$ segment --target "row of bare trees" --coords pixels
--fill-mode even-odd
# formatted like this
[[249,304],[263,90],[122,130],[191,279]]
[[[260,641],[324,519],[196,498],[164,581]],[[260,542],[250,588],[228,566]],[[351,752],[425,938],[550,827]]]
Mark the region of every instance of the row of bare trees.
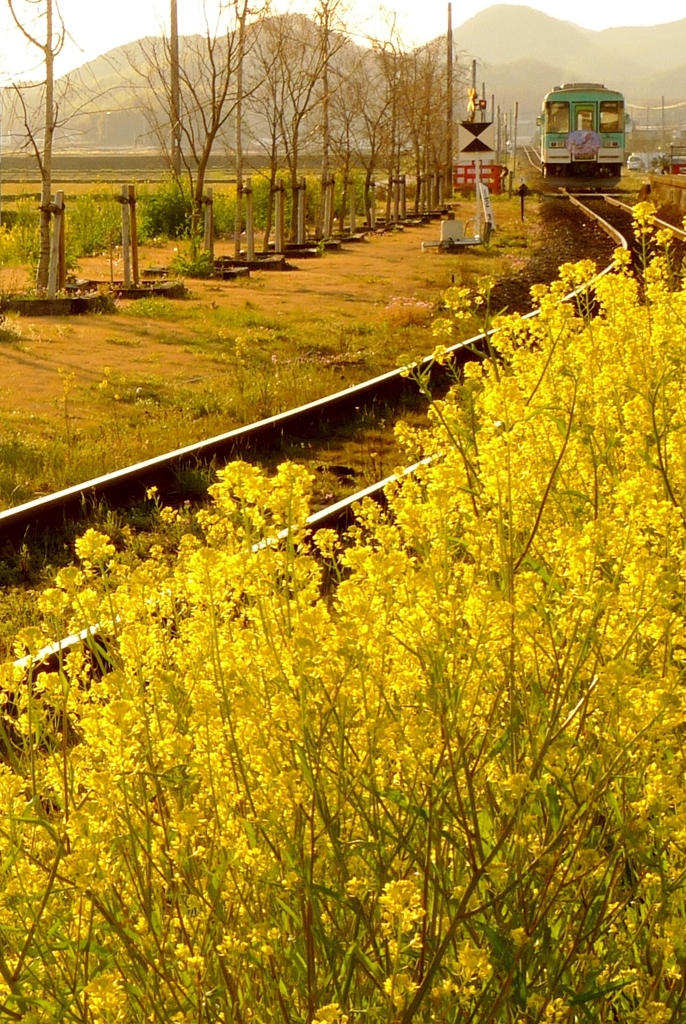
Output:
[[[205,0],[203,32],[177,40],[174,30],[157,38],[142,40],[128,48],[127,58],[138,79],[145,115],[173,178],[189,192],[191,205],[191,233],[194,237],[200,227],[209,159],[218,146],[233,156],[239,196],[243,188],[244,152],[257,157],[273,194],[284,171],[292,187],[297,189],[305,159],[321,158],[322,189],[334,174],[346,182],[354,169],[364,169],[366,214],[375,177],[391,182],[403,172],[410,172],[418,182],[446,171],[446,98],[449,90],[446,40],[441,39],[417,48],[405,47],[392,24],[385,38],[357,40],[348,27],[347,0],[317,0],[312,18],[293,13],[272,14],[268,0]],[[17,86],[27,138],[37,158],[42,178],[41,251],[37,285],[42,291],[47,281],[50,222],[51,153],[59,116],[53,73],[54,60],[65,37],[53,0],[6,0],[17,26],[41,54],[45,71],[40,127],[37,122],[35,103],[30,109]],[[236,246],[240,245],[240,207],[237,203]],[[176,3],[172,0],[170,25],[174,28]],[[321,213],[316,229],[322,233]]]

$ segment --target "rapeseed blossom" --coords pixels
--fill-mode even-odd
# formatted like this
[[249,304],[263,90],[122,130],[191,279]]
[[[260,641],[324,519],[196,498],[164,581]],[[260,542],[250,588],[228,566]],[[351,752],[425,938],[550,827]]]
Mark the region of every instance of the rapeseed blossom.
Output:
[[[539,320],[499,317],[493,343],[501,358],[469,363],[459,384],[433,408],[426,432],[400,425],[399,437],[432,461],[389,489],[387,511],[366,500],[345,539],[326,532],[313,540],[306,527],[312,478],[301,466],[283,465],[273,479],[241,462],[224,469],[194,534],[170,512],[179,547],[134,565],[120,556],[110,538],[89,530],[77,544],[80,566],[63,569],[40,601],[45,623],[17,636],[17,652],[35,655],[48,639],[99,624],[92,651],[74,651],[48,673],[5,667],[0,780],[0,1005],[7,1019],[121,1022],[230,1022],[470,1021],[480,1024],[678,1021],[686,998],[686,756],[684,752],[686,633],[686,297],[666,262],[655,263],[639,289],[624,259],[596,287],[597,310],[558,300],[593,271],[588,265],[568,267],[553,288],[536,290],[543,310]],[[469,298],[460,292],[447,296],[445,320],[460,314]],[[651,210],[636,212],[647,231]]]

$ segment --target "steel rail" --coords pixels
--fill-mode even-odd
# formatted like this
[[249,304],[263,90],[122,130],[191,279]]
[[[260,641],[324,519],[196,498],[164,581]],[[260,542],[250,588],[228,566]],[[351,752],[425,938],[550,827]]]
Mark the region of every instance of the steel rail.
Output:
[[[565,193],[573,205],[581,209],[595,220],[612,239],[619,245],[626,249],[629,247],[626,238],[622,235],[620,231],[611,225],[595,211],[586,206],[577,195],[571,194],[565,191]],[[595,198],[605,198],[604,194],[600,193]]]
[[[659,218],[655,217],[653,222],[664,228],[668,229],[681,239],[686,241],[686,231],[683,230]],[[605,194],[601,197],[609,204],[619,208],[629,213],[633,213],[633,207],[618,200],[615,197]]]
[[[153,485],[162,498],[174,496],[179,467],[190,464],[209,463],[220,455],[228,460],[239,456],[272,450],[286,437],[353,413],[363,405],[382,401],[391,395],[397,400],[403,392],[416,394],[416,387],[403,376],[403,368],[398,368],[324,397],[278,414],[91,479],[0,512],[0,542],[19,542],[29,526],[38,527],[54,526],[61,516],[63,520],[78,518],[83,515],[83,510],[105,498],[121,503],[143,499]],[[450,346],[449,350],[458,364],[477,358],[476,349],[486,336],[482,333]],[[423,368],[433,365],[432,356],[426,356],[419,365]],[[442,368],[435,366],[438,375]]]
[[[98,624],[88,626],[79,632],[46,646],[34,654],[13,661],[14,668],[33,675],[60,670],[64,656],[73,648],[84,643],[103,670],[109,661],[107,654],[107,640],[101,634],[101,628]],[[310,515],[304,524],[313,531],[326,527],[341,530],[352,524],[355,517],[355,505],[367,498],[383,503],[388,485],[416,472],[420,466],[432,464],[433,459],[428,457],[351,495]],[[489,345],[500,328],[494,328],[449,347],[447,351],[456,356],[465,355],[468,346],[472,346],[471,355],[476,356],[475,345]],[[624,249],[629,249],[626,238],[596,213],[574,198],[573,203],[598,222],[605,231]],[[612,262],[593,277],[591,281],[567,294],[559,301],[567,302],[576,298],[613,269]],[[333,399],[378,381],[396,380],[402,369],[381,376],[327,398]],[[271,540],[265,540],[253,546],[253,551],[270,543],[278,544],[289,535],[287,527]],[[538,308],[522,316],[524,320],[532,319],[541,314]],[[425,368],[434,361],[432,356],[426,356],[418,366]],[[320,404],[311,403],[291,412],[296,413]],[[251,426],[270,423],[278,416]],[[189,449],[181,449],[169,455],[177,455]],[[135,470],[135,466],[121,472]],[[219,437],[225,438],[236,432]],[[287,412],[280,417],[288,417]],[[158,460],[149,460],[152,464]]]
[[[297,407],[215,436],[90,479],[0,512],[0,543],[17,543],[24,539],[27,528],[43,529],[64,521],[83,517],[84,511],[105,498],[119,504],[143,499],[150,488],[155,487],[162,499],[172,499],[177,489],[177,472],[183,465],[210,464],[216,457],[231,458],[271,451],[286,437],[299,431],[305,432],[328,421],[337,420],[358,410],[361,405],[382,401],[391,396],[396,400],[413,387],[403,376],[401,367]],[[448,350],[458,365],[477,357],[493,331],[478,334],[450,346]],[[432,356],[426,356],[420,365],[423,369],[430,365],[437,376],[442,368],[432,365]],[[609,234],[615,231],[591,210],[581,207],[598,221]],[[565,193],[578,206],[583,205]]]
[[[531,166],[536,170],[540,170],[543,165],[541,158],[537,151],[532,147],[527,144],[524,148],[525,154]],[[534,158],[538,163],[534,162]]]

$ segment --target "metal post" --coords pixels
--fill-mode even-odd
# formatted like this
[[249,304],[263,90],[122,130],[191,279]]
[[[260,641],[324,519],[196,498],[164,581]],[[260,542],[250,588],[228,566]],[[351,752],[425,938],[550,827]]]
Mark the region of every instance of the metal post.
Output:
[[370,188],[369,211],[369,226],[372,231],[376,229],[376,185],[375,181],[370,181]]
[[246,253],[248,261],[253,261],[255,257],[254,232],[254,219],[253,198],[252,181],[251,177],[247,177],[244,192],[246,199]]
[[393,181],[393,222],[397,224],[400,214],[400,176],[398,175],[392,179]]

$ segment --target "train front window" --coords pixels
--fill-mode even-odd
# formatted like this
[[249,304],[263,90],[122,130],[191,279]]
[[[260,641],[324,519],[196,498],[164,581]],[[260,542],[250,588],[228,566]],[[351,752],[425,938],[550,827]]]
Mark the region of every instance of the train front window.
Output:
[[585,131],[590,131],[594,130],[594,112],[593,108],[584,106],[585,107],[577,107],[575,112],[576,122],[576,130]]
[[600,103],[600,131],[606,133],[617,133],[622,131],[621,123],[622,125],[623,103],[620,101],[604,101]]
[[568,133],[570,125],[569,106],[568,102],[551,101],[546,104],[547,120],[547,131],[551,133]]

